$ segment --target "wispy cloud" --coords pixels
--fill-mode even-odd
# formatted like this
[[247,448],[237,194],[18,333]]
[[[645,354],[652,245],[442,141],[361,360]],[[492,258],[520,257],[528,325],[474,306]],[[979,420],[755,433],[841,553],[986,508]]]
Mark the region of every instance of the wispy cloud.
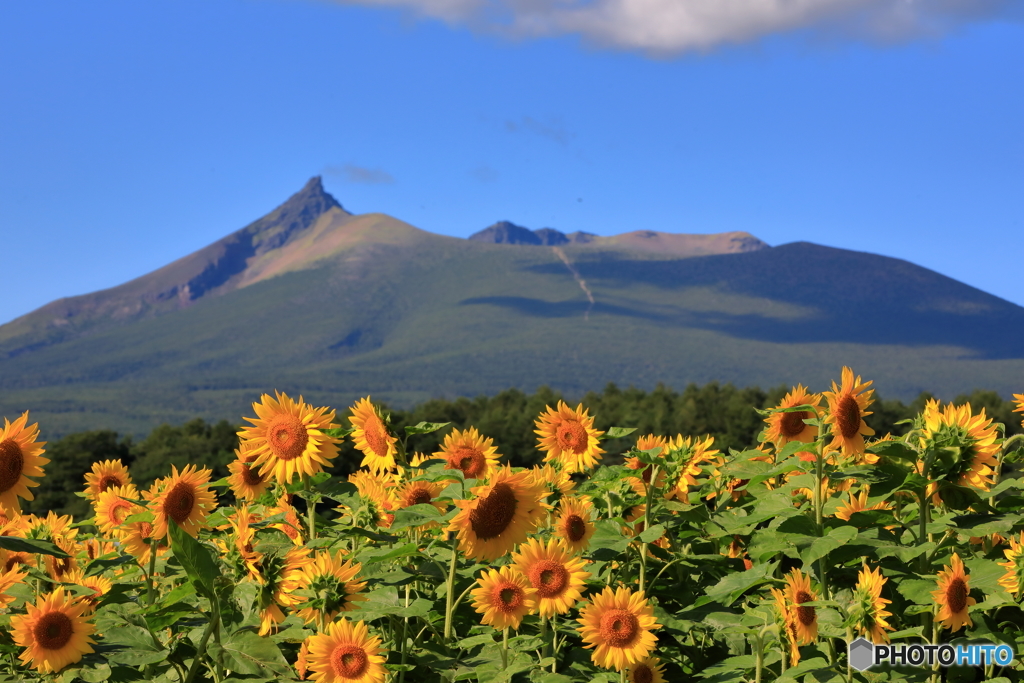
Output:
[[566,129],[557,120],[547,125],[528,116],[523,116],[519,121],[505,120],[505,128],[511,132],[525,131],[533,133],[552,140],[560,144],[565,145],[569,142],[570,135]]
[[381,169],[363,167],[349,164],[342,166],[329,166],[324,169],[324,174],[344,177],[347,181],[355,183],[372,184],[390,184],[395,182],[395,178],[389,173]]
[[577,34],[593,45],[665,55],[749,41],[772,34],[811,29],[824,33],[890,41],[940,34],[962,24],[1000,17],[1024,20],[1021,0],[333,0],[341,4],[403,8],[419,16],[433,18],[479,30],[523,38]]

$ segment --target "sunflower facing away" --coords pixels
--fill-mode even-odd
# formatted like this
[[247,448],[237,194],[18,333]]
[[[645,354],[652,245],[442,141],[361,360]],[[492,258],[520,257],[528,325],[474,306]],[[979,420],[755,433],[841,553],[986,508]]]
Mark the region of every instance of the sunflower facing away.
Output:
[[100,494],[111,488],[129,486],[132,481],[128,471],[120,460],[107,460],[100,462],[96,462],[92,464],[91,472],[85,474],[86,488],[85,494],[89,500],[96,501]]
[[0,505],[8,512],[20,513],[21,509],[19,497],[29,501],[35,498],[28,488],[40,485],[29,477],[42,477],[44,473],[42,467],[49,462],[48,458],[41,457],[45,443],[36,441],[39,431],[37,423],[26,427],[29,412],[27,411],[12,423],[4,417],[4,425],[0,432]]
[[19,657],[26,666],[31,662],[36,670],[43,673],[58,672],[70,664],[80,661],[84,654],[93,652],[91,635],[94,631],[94,625],[82,614],[89,608],[86,601],[76,599],[59,586],[53,593],[40,597],[35,605],[26,603],[27,614],[11,616],[11,634],[16,644],[27,649]]
[[456,469],[462,471],[466,479],[486,479],[498,465],[499,454],[491,438],[482,436],[474,427],[469,427],[466,431],[461,431],[457,428],[445,436],[440,450],[434,453],[434,457],[445,460],[448,469]]
[[937,410],[927,411],[925,418],[924,439],[938,441],[945,445],[960,447],[960,457],[942,477],[957,484],[988,490],[992,486],[997,464],[997,455],[1000,447],[996,428],[991,418],[986,419],[984,407],[977,415],[972,414],[970,403],[960,406],[948,405],[941,411]]
[[843,455],[854,455],[862,453],[865,447],[863,436],[876,433],[863,420],[864,416],[873,414],[865,410],[872,401],[873,389],[867,389],[873,382],[862,383],[860,375],[855,378],[851,368],[844,366],[842,370],[842,387],[838,387],[833,380],[832,390],[823,393],[828,405],[827,415],[824,421],[832,426],[832,435],[831,448],[840,449]]
[[530,470],[537,482],[545,486],[551,494],[565,495],[571,492],[575,486],[575,484],[569,474],[552,466],[550,463],[546,463],[542,466],[535,466]]
[[536,590],[530,586],[528,578],[510,566],[503,566],[498,570],[486,570],[478,580],[478,587],[472,590],[474,610],[483,615],[480,622],[500,630],[506,628],[518,629],[523,617],[536,609]]
[[555,614],[564,614],[579,600],[587,578],[591,573],[582,570],[586,562],[582,559],[573,557],[562,541],[549,537],[546,543],[536,538],[530,538],[512,557],[513,564],[520,573],[527,578],[530,586],[536,590],[537,610],[542,617],[550,617]]
[[295,594],[303,578],[304,569],[313,562],[308,548],[297,547],[289,549],[284,556],[268,554],[260,562],[260,572],[262,583],[259,602],[261,608],[259,636],[264,636],[274,631],[286,617],[281,607],[290,607],[300,602],[302,598]]
[[788,649],[790,666],[795,666],[800,662],[799,639],[797,631],[795,611],[783,591],[776,588],[770,588],[770,593],[775,601],[773,605],[776,616],[776,621],[781,633],[781,637]]
[[666,496],[669,500],[674,498],[686,502],[689,496],[689,488],[699,485],[698,478],[703,472],[703,466],[709,463],[713,464],[721,462],[720,450],[711,448],[714,444],[714,437],[709,435],[702,439],[698,437],[684,436],[680,433],[673,439],[669,439],[667,445],[670,451],[680,451],[686,454],[686,459],[675,484],[670,489]]
[[[1015,399],[1015,403],[1016,407],[1013,412],[1019,412],[1024,413],[1024,393],[1020,394],[1014,394],[1013,397]],[[1024,426],[1024,420],[1022,420],[1021,425]]]
[[336,412],[325,407],[315,408],[304,402],[301,396],[297,402],[281,392],[276,392],[276,399],[264,393],[260,402],[252,404],[258,418],[244,418],[253,425],[240,430],[239,437],[244,442],[250,442],[248,455],[255,454],[252,467],[259,467],[260,476],[272,478],[283,484],[289,483],[296,477],[312,476],[321,471],[338,453],[337,440],[323,432],[339,426],[333,422]]
[[535,433],[539,435],[538,448],[546,453],[545,462],[558,461],[566,472],[573,473],[585,471],[595,466],[604,452],[599,445],[599,439],[604,433],[593,428],[594,420],[580,403],[574,411],[562,401],[559,401],[556,408],[547,407],[545,412],[535,421]]
[[1024,532],[1017,538],[1010,537],[1009,542],[1010,547],[1003,551],[1007,561],[999,564],[1007,570],[999,582],[1010,594],[1019,594],[1024,592]]
[[809,575],[805,575],[798,569],[793,569],[786,578],[785,596],[794,613],[794,624],[800,645],[809,645],[817,639],[818,624],[816,611],[814,607],[808,606],[802,606],[803,603],[815,601],[817,598],[811,588]]
[[[780,447],[792,441],[799,441],[805,443],[813,442],[817,438],[818,428],[812,425],[806,424],[803,420],[817,417],[817,410],[814,414],[805,410],[793,412],[774,412],[764,420],[768,425],[766,440],[776,444]],[[821,395],[809,393],[808,389],[800,385],[796,385],[782,400],[775,409],[780,410],[805,405],[809,405],[817,408],[821,400]]]
[[871,571],[865,565],[858,575],[858,581],[854,590],[854,598],[855,602],[852,610],[855,620],[855,626],[859,633],[875,643],[890,642],[886,630],[894,630],[884,618],[892,615],[883,607],[892,602],[881,597],[882,586],[888,581],[881,574],[880,568]]
[[579,629],[587,648],[593,648],[592,661],[598,666],[620,670],[648,656],[654,648],[658,638],[650,632],[660,627],[653,614],[653,607],[648,604],[643,592],[634,593],[628,588],[621,586],[615,591],[609,586],[605,586],[603,593],[591,596],[591,600],[580,610]]
[[[636,494],[646,500],[647,488],[651,481],[652,467],[641,462],[638,457],[627,457],[624,463],[627,468],[641,471],[641,477],[630,477],[626,480]],[[646,451],[659,448],[661,456],[668,453],[668,445],[665,437],[651,434],[639,438],[635,448],[640,451]],[[659,468],[654,486],[656,491],[663,488],[666,477],[664,468]]]
[[367,467],[375,473],[388,472],[396,466],[397,440],[389,431],[377,409],[370,403],[370,398],[366,397],[358,401],[351,408],[352,414],[349,419],[354,428],[352,435],[356,448],[365,455],[361,465]]
[[154,514],[153,535],[157,538],[164,538],[168,533],[169,520],[173,520],[191,536],[196,537],[206,518],[216,506],[216,496],[209,488],[210,469],[197,470],[196,465],[189,465],[179,473],[176,467],[172,465],[172,475],[162,480],[158,492],[150,502],[149,509]]
[[946,626],[955,632],[965,625],[973,627],[973,623],[968,613],[968,607],[976,604],[976,600],[969,596],[969,575],[965,574],[963,564],[958,555],[954,552],[950,566],[938,572],[937,581],[938,589],[931,594],[940,608],[937,618],[937,622]]
[[327,631],[307,638],[308,646],[307,665],[310,672],[309,678],[317,683],[384,683],[386,672],[384,665],[386,657],[381,654],[381,639],[377,636],[370,636],[368,629],[363,621],[354,624],[347,619],[343,618],[329,625]]
[[316,622],[318,630],[322,631],[337,614],[355,609],[358,601],[366,601],[368,598],[360,593],[367,583],[354,581],[361,568],[360,564],[343,560],[343,551],[339,550],[334,557],[328,552],[317,553],[314,561],[305,567],[299,580],[298,588],[314,594],[302,603],[303,607],[297,614],[308,624]]
[[596,528],[593,520],[594,512],[590,499],[586,496],[562,498],[559,503],[560,513],[554,524],[554,534],[562,540],[573,553],[581,553],[586,550]]
[[628,672],[628,677],[629,683],[665,683],[663,667],[658,657],[646,657],[630,665]]
[[526,540],[528,534],[534,530],[546,511],[542,499],[546,491],[527,470],[513,474],[509,466],[495,470],[488,484],[470,489],[473,495],[471,499],[454,501],[461,511],[451,520],[448,531],[457,533],[460,551],[471,559],[492,561],[504,555]]

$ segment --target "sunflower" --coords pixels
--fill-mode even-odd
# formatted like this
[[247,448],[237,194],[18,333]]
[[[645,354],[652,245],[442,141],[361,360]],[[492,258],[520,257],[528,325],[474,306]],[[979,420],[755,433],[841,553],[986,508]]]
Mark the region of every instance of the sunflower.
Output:
[[38,482],[28,478],[45,476],[42,467],[49,462],[48,458],[41,457],[45,443],[36,441],[39,431],[37,422],[27,427],[28,410],[12,423],[5,416],[4,426],[0,431],[0,504],[8,511],[20,513],[21,509],[19,497],[29,501],[35,498],[28,488],[39,486]]
[[338,551],[334,557],[328,552],[317,553],[315,559],[303,569],[298,585],[298,589],[307,591],[315,596],[307,598],[298,614],[307,624],[316,623],[318,630],[322,630],[338,613],[352,610],[357,607],[357,602],[365,601],[369,598],[359,593],[366,587],[366,582],[358,582],[354,580],[361,568],[360,564],[343,560],[343,551]]
[[604,433],[593,428],[594,420],[580,403],[575,410],[570,409],[563,401],[559,401],[556,408],[546,407],[546,412],[540,415],[535,422],[535,433],[539,435],[538,448],[546,453],[544,462],[557,461],[561,463],[563,470],[571,474],[595,467],[604,451],[599,445],[599,439]]
[[260,581],[259,564],[264,555],[254,549],[255,531],[251,525],[259,521],[259,517],[255,515],[245,505],[236,509],[235,514],[228,517],[228,521],[233,532],[234,538],[234,549],[236,553],[232,557],[236,563],[236,568],[240,574],[246,574],[255,580]]
[[926,442],[935,442],[959,448],[960,456],[941,477],[956,484],[987,490],[992,486],[1000,447],[996,428],[991,418],[987,419],[983,407],[977,415],[972,414],[971,406],[968,402],[960,407],[949,404],[942,411],[934,410],[926,414],[923,438]]
[[[447,504],[434,501],[447,486],[447,482],[433,482],[422,480],[414,480],[406,483],[397,488],[394,494],[395,509],[401,509],[420,504],[431,504],[440,512],[444,514],[447,510]],[[423,529],[439,527],[439,522],[428,522],[417,527]]]
[[546,512],[542,499],[546,494],[528,470],[513,474],[509,466],[495,470],[488,484],[472,488],[473,499],[454,501],[460,510],[452,520],[447,530],[457,534],[460,551],[471,559],[492,561],[504,555],[526,540],[528,534],[532,532]]
[[646,657],[637,661],[630,666],[628,670],[628,677],[629,683],[665,683],[663,667],[658,657]]
[[76,569],[70,572],[62,579],[64,582],[87,588],[93,591],[93,593],[78,597],[87,604],[87,609],[83,611],[83,614],[90,614],[94,612],[102,599],[112,588],[113,584],[110,579],[99,575],[95,575],[87,576],[83,569]]
[[228,465],[230,474],[227,480],[237,500],[243,499],[254,500],[258,498],[266,491],[270,484],[269,480],[261,474],[253,463],[259,455],[254,453],[255,443],[251,441],[245,441],[235,451],[237,459]]
[[890,506],[883,501],[869,507],[867,503],[869,492],[869,487],[865,486],[857,496],[851,490],[849,493],[849,501],[840,506],[835,512],[835,516],[848,522],[852,514],[865,511],[890,509]]
[[765,438],[780,447],[792,441],[798,441],[808,443],[815,441],[818,434],[818,428],[812,425],[806,424],[804,420],[818,417],[817,409],[821,400],[821,394],[812,394],[803,386],[798,384],[784,397],[775,410],[778,411],[803,405],[809,405],[815,408],[814,414],[806,410],[791,412],[772,412],[764,421],[769,425]]
[[0,610],[14,600],[15,596],[7,594],[11,587],[23,581],[27,573],[18,571],[18,565],[14,565],[10,570],[0,571]]
[[[152,523],[146,521],[126,522],[123,532],[122,540],[124,549],[144,565],[149,561],[151,550],[151,543],[154,537],[154,527]],[[167,549],[166,541],[160,540],[158,546],[158,556]]]
[[973,627],[973,623],[968,613],[968,607],[976,604],[976,600],[969,596],[969,575],[965,574],[963,564],[958,555],[954,552],[951,562],[951,566],[938,572],[937,579],[938,589],[931,594],[940,608],[936,621],[948,627],[955,632],[965,625]]
[[302,642],[297,657],[294,667],[296,670],[299,680],[305,680],[308,669],[308,640]]
[[594,514],[592,504],[588,496],[566,497],[559,502],[560,515],[555,522],[554,529],[555,535],[563,541],[568,549],[575,553],[580,553],[586,550],[596,529],[593,519]]
[[61,540],[70,540],[76,537],[79,529],[73,527],[74,519],[69,515],[58,516],[52,509],[45,517],[39,517],[33,514],[21,516],[17,521],[15,534],[28,539],[43,540],[56,543]]
[[397,501],[394,494],[395,481],[391,473],[385,472],[377,474],[364,470],[360,470],[349,476],[349,482],[355,485],[360,495],[369,505],[373,523],[385,528],[389,528],[393,522],[394,518],[393,510],[397,508]]
[[464,431],[453,429],[451,433],[445,435],[441,450],[434,453],[434,457],[444,459],[448,469],[461,470],[467,479],[487,479],[498,465],[499,454],[491,438],[480,435],[474,426]]
[[553,467],[549,462],[541,466],[535,466],[530,470],[536,481],[546,487],[551,494],[556,494],[565,495],[572,491],[575,486],[575,484],[568,473]]
[[1024,531],[1018,538],[1009,538],[1010,547],[1003,551],[1007,562],[998,563],[1007,570],[1003,577],[999,579],[999,583],[1011,594],[1018,594],[1024,592]]
[[598,666],[620,670],[649,656],[658,639],[650,632],[660,627],[653,614],[653,607],[649,605],[642,591],[634,593],[628,588],[621,586],[614,591],[610,586],[606,586],[601,594],[591,596],[591,600],[582,609],[578,621],[581,625],[579,629],[587,648],[595,648],[591,660]]
[[481,623],[491,626],[498,630],[509,628],[518,629],[524,616],[536,609],[536,589],[531,587],[526,576],[509,566],[503,566],[498,570],[485,570],[482,576],[477,580],[478,587],[472,591],[474,609],[482,614]]
[[88,563],[100,558],[105,558],[108,556],[115,557],[119,554],[117,546],[113,542],[97,538],[89,538],[80,543]]
[[530,538],[512,557],[512,561],[517,570],[528,579],[529,585],[536,589],[537,610],[542,617],[550,617],[555,614],[564,614],[580,599],[582,590],[590,573],[582,570],[586,562],[579,558],[574,558],[563,542],[554,538],[549,538],[546,543],[536,538]]
[[356,402],[351,408],[352,414],[349,419],[354,428],[352,435],[356,448],[365,455],[361,465],[376,473],[388,472],[396,466],[397,440],[389,431],[377,408],[372,405],[369,396]]
[[144,510],[141,506],[126,499],[138,499],[139,495],[133,484],[122,486],[116,486],[109,488],[98,494],[94,501],[95,519],[96,526],[105,534],[121,539],[126,531],[122,528],[126,519],[131,516]]
[[267,394],[263,394],[259,403],[252,403],[258,418],[244,418],[253,425],[240,430],[239,436],[242,441],[250,444],[242,449],[252,449],[247,452],[256,456],[251,465],[259,467],[259,473],[263,478],[273,476],[279,483],[288,484],[296,477],[312,476],[321,471],[338,453],[337,439],[326,434],[325,430],[339,427],[333,421],[336,413],[325,407],[315,409],[304,402],[301,396],[297,402],[281,392],[276,392],[276,400]]
[[822,394],[827,399],[828,407],[827,416],[824,421],[832,426],[832,439],[829,448],[840,449],[843,455],[853,455],[862,453],[865,448],[863,436],[876,433],[862,419],[867,415],[873,414],[865,410],[872,401],[873,389],[866,390],[873,382],[862,383],[860,375],[854,378],[852,369],[844,366],[842,370],[842,386],[838,387],[833,380],[832,391],[827,391]]
[[112,459],[93,463],[90,472],[85,474],[86,487],[85,494],[89,500],[95,501],[101,493],[112,487],[121,487],[129,485],[132,481],[129,473],[121,461]]
[[[627,457],[624,463],[626,467],[632,470],[641,470],[641,477],[630,477],[626,480],[637,495],[646,500],[647,494],[647,486],[651,483],[652,466],[642,463],[638,457]],[[639,438],[635,448],[640,451],[646,451],[659,448],[662,456],[668,453],[668,445],[665,437],[651,434]],[[664,468],[660,468],[654,485],[656,490],[662,489],[666,478]]]
[[774,599],[774,608],[776,615],[776,623],[780,631],[780,637],[784,644],[788,646],[790,666],[795,666],[800,662],[799,641],[797,630],[797,618],[795,612],[783,591],[775,588],[770,588],[770,592]]
[[805,575],[798,569],[793,569],[786,578],[787,585],[785,591],[785,595],[795,614],[794,624],[800,645],[808,645],[817,640],[818,623],[815,607],[802,606],[803,603],[815,601],[817,599],[811,588],[809,575]]
[[[1013,397],[1015,399],[1015,403],[1016,407],[1012,412],[1019,412],[1024,413],[1024,393],[1020,394],[1014,394]],[[1022,420],[1021,424],[1024,428],[1024,420]]]
[[64,576],[78,568],[78,563],[75,557],[77,553],[77,545],[74,541],[58,540],[55,544],[58,548],[66,553],[68,557],[60,558],[50,555],[43,556],[48,575],[56,582],[65,581]]
[[35,605],[26,604],[27,614],[11,616],[11,634],[16,644],[27,649],[19,657],[24,664],[30,664],[38,671],[44,673],[58,672],[70,664],[80,661],[83,655],[94,651],[91,645],[95,642],[90,636],[95,630],[93,624],[82,615],[88,608],[87,602],[66,594],[61,586],[48,595],[40,597]]
[[20,551],[12,551],[0,548],[0,572],[8,572],[14,570],[19,567],[35,567],[37,563],[36,559],[36,555]]
[[168,519],[173,520],[191,536],[196,537],[200,528],[204,526],[207,515],[211,513],[216,506],[216,495],[209,488],[210,469],[197,470],[195,465],[189,465],[179,473],[176,467],[172,465],[172,475],[164,479],[158,493],[150,502],[149,506],[155,517],[153,525],[155,538],[164,538],[168,532]]
[[355,624],[343,618],[328,625],[327,631],[307,638],[308,648],[307,663],[310,673],[310,679],[318,683],[384,683],[386,672],[384,665],[386,657],[381,655],[381,639],[377,636],[371,636],[363,620]]
[[714,437],[709,435],[702,439],[698,437],[685,437],[680,434],[673,439],[668,440],[667,444],[670,452],[680,452],[684,454],[685,460],[676,483],[667,491],[666,498],[687,502],[689,495],[689,487],[694,487],[698,485],[698,478],[703,472],[703,465],[707,463],[716,464],[721,462],[720,450],[711,448],[714,444]]
[[303,525],[296,510],[291,503],[291,494],[285,493],[278,499],[277,505],[269,508],[267,512],[268,517],[283,515],[285,519],[281,522],[276,522],[270,525],[271,527],[279,530],[289,537],[293,544],[300,547],[304,544],[303,533]]
[[313,561],[308,547],[291,548],[284,556],[271,554],[264,557],[259,564],[262,587],[259,602],[261,608],[259,636],[264,636],[274,631],[286,617],[281,607],[289,607],[299,603],[303,599],[294,593],[301,584],[304,571]]
[[858,582],[854,589],[854,605],[852,611],[855,621],[855,626],[861,635],[867,636],[873,643],[889,642],[889,638],[885,630],[894,630],[884,618],[893,615],[884,609],[884,606],[892,602],[881,597],[882,586],[886,583],[887,579],[882,576],[880,569],[870,570],[865,565],[858,576]]

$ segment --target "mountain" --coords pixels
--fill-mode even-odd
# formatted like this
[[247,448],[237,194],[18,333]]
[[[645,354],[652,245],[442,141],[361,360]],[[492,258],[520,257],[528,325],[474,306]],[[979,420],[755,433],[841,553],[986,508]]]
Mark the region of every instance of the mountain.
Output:
[[141,434],[163,421],[180,422],[196,416],[240,421],[263,392],[279,389],[342,410],[362,395],[404,406],[435,396],[475,395],[517,386],[529,392],[546,383],[573,397],[611,382],[650,388],[660,381],[677,388],[713,380],[766,387],[801,382],[821,391],[849,364],[888,397],[912,398],[924,389],[948,398],[980,387],[1007,394],[1024,390],[1024,308],[903,260],[801,242],[771,247],[749,234],[688,235],[642,230],[606,237],[498,223],[468,240],[432,234],[381,213],[351,215],[314,179],[273,212],[205,248],[117,288],[59,300],[0,327],[0,415],[13,416],[28,408],[52,436],[101,426]]

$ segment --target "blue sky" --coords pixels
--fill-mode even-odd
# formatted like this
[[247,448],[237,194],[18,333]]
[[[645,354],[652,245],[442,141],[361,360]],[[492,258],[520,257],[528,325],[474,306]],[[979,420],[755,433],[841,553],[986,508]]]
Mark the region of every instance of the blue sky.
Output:
[[697,233],[745,230],[773,245],[800,240],[905,258],[1024,306],[1024,15],[1020,0],[718,0],[480,0],[368,0],[360,4],[292,0],[13,2],[0,3],[0,228],[4,278],[0,324],[58,298],[115,286],[211,243],[263,215],[317,174],[348,211],[381,211],[433,232],[464,237],[504,218],[529,227],[612,234],[639,229]]

